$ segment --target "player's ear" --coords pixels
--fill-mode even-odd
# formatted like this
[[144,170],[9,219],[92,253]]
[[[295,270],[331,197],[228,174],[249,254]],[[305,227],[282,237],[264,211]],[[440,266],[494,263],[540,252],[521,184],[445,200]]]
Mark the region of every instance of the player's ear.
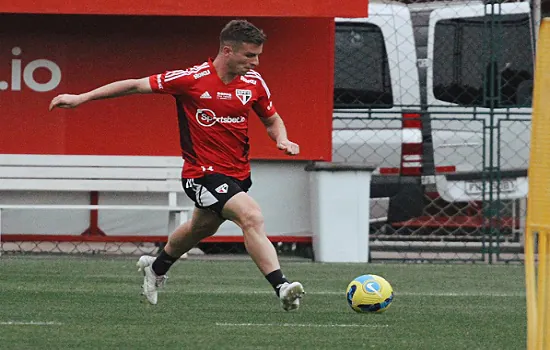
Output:
[[233,52],[233,47],[230,45],[223,45],[221,51],[222,52],[224,56],[228,56],[232,54]]

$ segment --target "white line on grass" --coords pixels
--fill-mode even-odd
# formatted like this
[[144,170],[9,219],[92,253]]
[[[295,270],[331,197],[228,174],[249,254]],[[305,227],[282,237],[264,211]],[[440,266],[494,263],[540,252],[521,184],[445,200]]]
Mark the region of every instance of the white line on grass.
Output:
[[[441,297],[445,298],[462,297],[486,297],[509,298],[526,298],[526,291],[507,292],[487,291],[459,291],[455,292],[435,291],[407,291],[395,290],[394,292],[397,297],[401,296],[422,297]],[[193,290],[193,285],[180,284],[184,290],[173,289],[169,288],[162,292],[165,293],[191,294],[189,295],[202,294],[222,295],[231,294],[247,294],[254,295],[273,294],[272,290],[219,290],[211,289],[207,291],[203,290]],[[327,291],[323,290],[313,291],[309,291],[306,284],[306,294],[313,295],[327,296],[338,295],[345,295],[345,289],[342,291]],[[121,276],[110,274],[93,274],[87,276],[90,278],[118,278]],[[40,291],[65,291],[65,289],[49,286],[40,286]],[[91,293],[89,288],[72,288],[71,293]],[[201,275],[192,274],[187,276],[194,278]],[[9,289],[14,290],[21,289],[18,287]],[[50,273],[51,276],[57,276],[57,274]],[[508,268],[513,268],[517,265],[512,265]],[[24,275],[32,275],[30,272]],[[170,287],[172,282],[168,282]],[[244,277],[236,279],[244,279]],[[349,264],[350,266],[355,264]],[[185,288],[192,287],[189,289]]]
[[30,321],[26,321],[28,322],[22,321],[3,321],[5,322],[0,322],[0,325],[15,325],[19,326],[22,325],[39,326],[58,325],[62,325],[62,323],[56,322],[50,322]]
[[371,325],[367,324],[363,325],[359,324],[308,324],[286,323],[280,323],[282,324],[274,323],[216,323],[216,326],[237,327],[255,327],[253,326],[262,327],[317,327],[315,328],[324,327],[328,328],[337,327],[341,327],[364,328],[382,328],[390,326],[386,324],[378,325]]
[[[405,297],[434,297],[445,298],[468,297],[481,297],[510,298],[526,298],[526,293],[521,291],[511,292],[474,291],[454,292],[450,292],[426,291],[418,292],[395,290],[394,292],[396,297],[404,296]],[[242,294],[249,295],[270,295],[274,292],[268,289],[260,290],[256,289],[248,290],[230,290],[232,289],[220,290],[213,289],[205,290],[184,289],[187,285],[182,285],[181,289],[169,287],[161,292],[163,293],[174,294],[202,295],[206,294],[215,295],[238,295]],[[341,291],[324,291],[320,290],[314,291],[308,290],[306,285],[306,295],[331,296],[342,296],[346,294],[345,289]],[[88,288],[72,288],[71,293],[88,293],[93,292]],[[42,287],[40,291],[61,291],[65,292],[67,290],[49,286],[47,287]],[[113,289],[108,289],[108,292],[113,292]],[[98,289],[97,291],[103,292],[103,289]]]
[[[394,291],[396,296],[439,297],[525,297],[526,294],[522,292],[512,293],[488,292],[408,292]],[[171,291],[167,290],[164,292],[172,293],[195,294],[216,294],[220,295],[229,294],[245,294],[254,295],[273,294],[273,292],[269,290],[237,290],[233,291],[229,290],[223,290],[197,291],[188,290],[180,291],[173,290]],[[308,292],[306,288],[306,295],[346,295],[345,291],[341,292],[333,291],[314,291]]]

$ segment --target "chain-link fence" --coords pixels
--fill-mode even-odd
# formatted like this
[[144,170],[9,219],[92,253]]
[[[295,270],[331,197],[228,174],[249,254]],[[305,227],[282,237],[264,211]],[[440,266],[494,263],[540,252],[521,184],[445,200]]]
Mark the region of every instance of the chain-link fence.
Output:
[[[526,204],[534,51],[538,7],[524,1],[372,1],[369,6],[369,18],[336,20],[333,140],[333,161],[366,163],[376,168],[371,184],[371,255],[373,260],[521,261]],[[165,242],[3,242],[3,252],[18,251],[107,254],[139,254],[156,252]],[[202,242],[198,251],[210,254],[225,253],[245,253],[243,242]],[[312,257],[311,242],[274,242],[279,254]]]
[[[124,240],[116,241],[116,236],[108,239],[98,237],[95,241],[86,241],[86,237],[75,236],[73,240],[57,240],[51,237],[47,240],[38,239],[30,241],[11,240],[7,242],[2,242],[0,252],[4,254],[17,254],[21,253],[54,255],[58,254],[65,255],[69,254],[80,255],[119,256],[139,256],[144,254],[156,256],[166,244],[166,239],[160,236],[157,242],[145,242],[142,237],[136,235],[132,241]],[[190,256],[194,258],[201,257],[213,258],[220,257],[226,259],[229,255],[235,258],[240,255],[245,256],[247,252],[242,242],[224,242],[222,238],[219,242],[203,242],[189,252],[184,258]],[[279,256],[284,256],[285,258],[312,259],[313,253],[310,240],[304,240],[304,242],[274,242],[273,244]]]
[[388,2],[371,2],[368,20],[338,20],[336,34],[335,109],[333,139],[333,161],[367,163],[377,168],[371,187],[371,250],[373,259],[423,260],[518,261],[522,259],[522,238],[525,219],[533,73],[535,20],[531,3],[518,1],[453,1],[447,2],[406,1],[406,3]]

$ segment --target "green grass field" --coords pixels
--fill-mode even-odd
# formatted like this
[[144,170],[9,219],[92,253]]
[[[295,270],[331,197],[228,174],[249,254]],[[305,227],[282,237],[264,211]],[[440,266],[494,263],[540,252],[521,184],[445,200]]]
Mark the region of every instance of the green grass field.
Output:
[[[135,267],[136,259],[57,256],[2,256],[0,260],[0,349],[334,349],[438,349],[524,349],[526,333],[525,296],[523,266],[485,265],[391,264],[328,264],[282,261],[285,274],[304,283],[307,293],[298,312],[284,312],[270,287],[251,261],[192,260],[179,262],[170,272],[166,287],[159,295],[159,305],[152,306],[142,302],[139,294],[142,280]],[[386,276],[395,289],[395,299],[390,309],[384,314],[356,314],[346,304],[345,289],[351,279],[366,272]]]

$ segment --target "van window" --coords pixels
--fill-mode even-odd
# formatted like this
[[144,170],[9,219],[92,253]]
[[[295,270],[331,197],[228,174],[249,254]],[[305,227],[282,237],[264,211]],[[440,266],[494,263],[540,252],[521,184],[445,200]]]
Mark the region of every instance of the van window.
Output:
[[[529,17],[525,14],[448,19],[439,21],[435,27],[433,61],[433,93],[437,99],[465,106],[498,107],[513,107],[530,106],[532,98],[533,66],[533,55]],[[491,34],[494,39],[491,45]]]
[[393,104],[392,90],[386,50],[383,34],[378,26],[366,23],[365,24],[337,25],[335,39],[335,70],[334,93],[334,108],[391,108]]

